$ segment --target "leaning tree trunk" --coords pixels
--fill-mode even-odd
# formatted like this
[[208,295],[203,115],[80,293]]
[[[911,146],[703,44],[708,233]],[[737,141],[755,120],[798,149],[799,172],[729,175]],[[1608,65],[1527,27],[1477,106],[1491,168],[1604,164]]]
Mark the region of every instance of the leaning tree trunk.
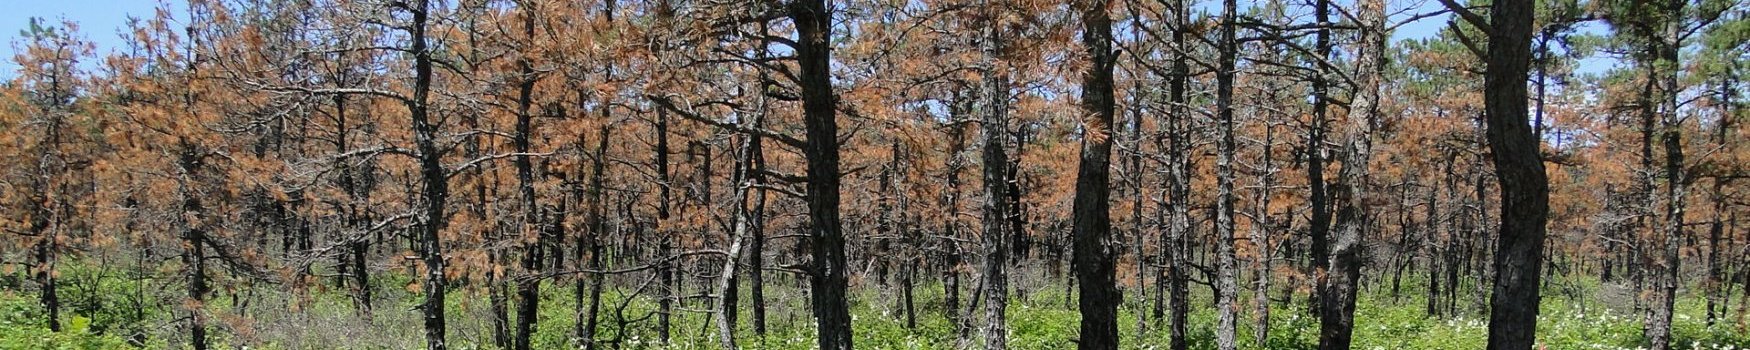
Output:
[[[721,346],[725,349],[738,349],[735,339],[736,317],[736,309],[738,305],[737,278],[737,269],[743,245],[751,231],[757,229],[752,226],[751,211],[748,201],[752,193],[751,173],[756,170],[753,164],[754,152],[759,149],[756,145],[758,136],[752,135],[742,135],[746,140],[739,149],[732,177],[733,209],[731,242],[726,258],[720,273],[718,289],[721,294],[715,315]],[[761,115],[756,115],[750,125],[757,127]]]
[[1083,77],[1082,91],[1083,135],[1072,211],[1074,248],[1072,260],[1080,289],[1079,307],[1081,312],[1079,349],[1116,349],[1118,344],[1116,308],[1122,299],[1115,286],[1115,248],[1111,238],[1110,205],[1110,161],[1113,141],[1114,101],[1113,67],[1116,59],[1113,49],[1112,22],[1108,12],[1109,0],[1083,0],[1074,2],[1073,7],[1081,14],[1083,24],[1082,41],[1091,63]]

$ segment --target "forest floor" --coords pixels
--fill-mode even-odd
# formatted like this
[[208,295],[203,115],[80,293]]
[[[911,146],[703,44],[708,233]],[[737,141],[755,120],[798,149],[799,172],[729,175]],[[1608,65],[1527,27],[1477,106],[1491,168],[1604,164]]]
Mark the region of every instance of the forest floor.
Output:
[[[207,306],[219,349],[410,349],[423,347],[416,308],[419,296],[403,288],[379,289],[375,312],[368,318],[359,315],[345,291],[314,285],[298,298],[281,286],[225,284]],[[141,300],[174,300],[175,290],[165,290],[168,280],[129,280],[89,269],[76,269],[65,274],[64,298],[70,310],[62,317],[69,330],[56,334],[43,327],[40,307],[21,275],[0,276],[0,349],[100,349],[123,348],[176,348],[184,327],[173,305],[156,305]],[[1427,316],[1423,285],[1407,280],[1395,298],[1383,280],[1371,283],[1358,303],[1355,349],[1482,349],[1486,339],[1486,322],[1474,286],[1462,285],[1456,305],[1458,316]],[[1599,286],[1595,279],[1565,279],[1546,289],[1537,333],[1542,349],[1634,349],[1641,344],[1641,324],[1626,288],[1618,285]],[[866,280],[853,295],[855,346],[867,349],[953,349],[958,335],[943,309],[944,294],[940,284],[920,284],[915,291],[915,328],[907,328],[900,290]],[[599,339],[613,342],[623,348],[720,349],[707,299],[678,303],[669,342],[659,341],[654,318],[655,303],[647,297],[626,299],[631,290],[608,288],[604,293]],[[1016,283],[1028,291],[1009,304],[1009,342],[1012,349],[1065,349],[1073,347],[1079,316],[1063,285]],[[799,282],[777,277],[767,287],[769,332],[763,337],[754,335],[745,286],[737,341],[748,349],[812,349],[814,329]],[[1750,332],[1745,331],[1738,300],[1715,326],[1706,326],[1702,301],[1685,290],[1675,321],[1676,349],[1750,349]],[[1242,311],[1239,329],[1241,349],[1315,349],[1319,323],[1305,309],[1304,294],[1289,303],[1272,302],[1268,336],[1262,344],[1254,340],[1253,313]],[[450,295],[449,335],[454,349],[494,349],[490,301],[485,290],[466,289]],[[539,318],[532,342],[536,349],[575,348],[571,338],[576,318],[571,283],[544,285]],[[1124,349],[1165,349],[1168,339],[1164,323],[1137,318],[1150,312],[1145,298],[1130,296],[1120,311]],[[1212,349],[1215,318],[1207,288],[1193,284],[1187,341],[1192,349]],[[378,278],[378,286],[407,286],[406,278]],[[1242,304],[1251,300],[1249,293],[1241,293]],[[963,292],[962,309],[972,296]],[[977,338],[966,348],[979,348]]]

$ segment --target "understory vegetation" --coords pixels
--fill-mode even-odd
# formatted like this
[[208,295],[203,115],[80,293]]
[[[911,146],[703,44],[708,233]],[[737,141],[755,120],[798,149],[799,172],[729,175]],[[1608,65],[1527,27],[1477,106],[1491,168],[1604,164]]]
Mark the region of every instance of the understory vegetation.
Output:
[[[422,346],[418,330],[399,326],[418,321],[418,295],[399,289],[384,289],[380,309],[367,317],[356,312],[347,293],[318,287],[300,296],[278,288],[238,288],[236,296],[215,298],[207,306],[222,331],[213,345],[218,349],[402,349]],[[65,332],[52,332],[42,325],[41,305],[26,290],[0,289],[0,350],[53,349],[173,349],[182,334],[166,306],[139,304],[141,297],[157,298],[149,292],[167,281],[131,281],[124,276],[83,266],[66,269],[64,278],[92,282],[95,288],[70,288],[66,300],[74,312],[64,316]],[[1426,285],[1406,279],[1395,296],[1386,282],[1364,289],[1356,312],[1355,349],[1479,349],[1485,347],[1487,319],[1481,318],[1480,305],[1460,305],[1461,316],[1432,316],[1427,312]],[[1537,339],[1541,349],[1634,349],[1645,342],[1626,286],[1598,284],[1595,278],[1563,277],[1545,287]],[[900,289],[871,282],[853,287],[852,307],[855,343],[871,349],[944,349],[957,347],[957,328],[943,310],[944,291],[939,283],[919,284],[914,292],[915,328],[907,327]],[[673,340],[659,342],[653,320],[657,303],[624,286],[606,290],[600,338],[606,345],[630,349],[715,349],[719,347],[708,304],[682,304],[673,321]],[[1012,349],[1066,349],[1074,346],[1079,315],[1065,285],[1024,284],[1008,306],[1009,344]],[[748,349],[813,349],[815,332],[800,281],[789,280],[769,291],[770,328],[765,336],[755,336],[749,322],[738,322],[741,346]],[[1750,335],[1735,314],[1708,326],[1702,315],[1702,301],[1685,290],[1675,309],[1673,347],[1677,349],[1750,349]],[[1318,320],[1307,312],[1304,299],[1273,300],[1269,336],[1263,345],[1246,336],[1237,340],[1244,349],[1316,349]],[[493,349],[488,295],[479,290],[465,290],[451,300],[453,345],[460,349]],[[544,305],[531,340],[532,347],[542,349],[575,348],[571,333],[576,317],[568,287],[561,285],[542,288]],[[1146,314],[1151,306],[1129,296],[1120,310],[1120,331],[1126,349],[1162,349],[1168,341],[1165,326]],[[1214,349],[1215,309],[1197,308],[1190,311],[1187,341],[1192,349]],[[411,279],[399,274],[386,274],[374,282],[384,285],[405,284]],[[1192,303],[1209,303],[1210,289],[1193,287]],[[23,281],[15,274],[0,278],[7,285]],[[1253,334],[1250,323],[1241,325],[1240,334]],[[1021,279],[1042,279],[1037,274],[1019,274]],[[980,342],[972,338],[969,349]]]

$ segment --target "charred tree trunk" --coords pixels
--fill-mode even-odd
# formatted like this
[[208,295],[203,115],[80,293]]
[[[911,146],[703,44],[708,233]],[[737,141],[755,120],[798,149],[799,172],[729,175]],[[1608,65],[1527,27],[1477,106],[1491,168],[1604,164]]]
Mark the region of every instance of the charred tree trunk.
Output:
[[982,241],[984,256],[982,265],[985,327],[982,331],[986,349],[998,350],[1007,349],[1006,309],[1008,294],[1006,266],[1009,252],[1006,232],[1009,227],[1008,180],[1009,159],[1006,150],[1009,144],[1007,115],[1009,86],[998,56],[1003,50],[1002,36],[996,7],[986,2],[982,46],[982,84],[979,101],[983,145],[981,154],[983,194]]
[[1111,238],[1110,205],[1110,168],[1115,114],[1113,69],[1117,54],[1113,49],[1112,22],[1107,10],[1109,3],[1105,0],[1084,0],[1074,2],[1073,8],[1081,14],[1083,27],[1082,41],[1091,63],[1084,75],[1081,89],[1083,133],[1073,207],[1074,266],[1080,288],[1079,304],[1081,315],[1078,350],[1116,349],[1118,345],[1117,305],[1123,300],[1115,285],[1115,248]]
[[806,132],[807,203],[810,221],[811,266],[809,272],[813,311],[817,324],[819,348],[823,350],[852,349],[852,329],[846,294],[847,278],[844,235],[841,231],[839,194],[840,182],[836,113],[836,95],[831,84],[831,48],[832,14],[824,0],[801,0],[788,3],[788,15],[797,29],[796,52]]
[[1440,275],[1443,263],[1439,260],[1441,245],[1438,235],[1439,208],[1437,202],[1439,192],[1437,186],[1429,185],[1427,191],[1426,204],[1428,208],[1426,215],[1425,232],[1427,237],[1423,243],[1423,254],[1427,267],[1427,291],[1425,303],[1425,314],[1429,316],[1440,316],[1438,299],[1441,294]]
[[[585,266],[587,279],[579,279],[575,286],[575,299],[579,314],[574,333],[585,349],[594,349],[596,345],[595,337],[601,305],[601,296],[605,274],[600,271],[603,267],[603,248],[601,243],[607,236],[604,179],[606,167],[606,151],[611,131],[606,122],[597,129],[597,143],[590,160],[591,168],[591,176],[587,191],[589,199],[588,212],[588,236],[580,236],[576,248],[576,255],[580,264]],[[602,120],[607,120],[611,111],[604,105],[601,110]]]
[[61,332],[62,328],[60,321],[61,302],[58,293],[58,284],[56,267],[58,260],[58,230],[51,230],[50,226],[52,213],[47,209],[49,199],[45,196],[37,200],[32,201],[32,209],[36,212],[32,216],[30,232],[37,237],[38,241],[35,245],[35,277],[40,288],[39,295],[39,301],[45,309],[45,321],[49,329],[53,332]]
[[[372,241],[368,234],[371,219],[368,210],[370,190],[374,187],[370,167],[363,169],[355,169],[343,161],[340,165],[340,185],[350,201],[347,208],[347,218],[350,231],[357,236],[347,237],[349,258],[343,258],[342,264],[351,264],[350,268],[344,269],[350,272],[353,279],[351,289],[357,310],[366,317],[371,317],[372,291],[368,266],[366,261]],[[345,95],[334,95],[336,125],[338,126],[336,145],[336,152],[344,153],[350,150],[347,100]]]
[[440,232],[447,223],[446,202],[448,195],[448,172],[442,164],[442,153],[438,145],[438,126],[432,123],[428,115],[428,98],[432,77],[432,53],[427,49],[426,32],[431,0],[414,0],[413,4],[405,9],[411,13],[412,24],[408,27],[412,44],[409,51],[414,57],[414,81],[412,85],[412,96],[406,103],[412,122],[421,175],[424,206],[419,231],[420,258],[425,266],[422,289],[427,296],[421,306],[427,350],[447,350],[446,334],[445,301],[447,289],[443,246],[440,240]]
[[[762,187],[752,189],[754,203],[749,214],[750,243],[749,262],[749,276],[752,321],[755,334],[762,337],[767,333],[767,315],[764,291],[765,287],[764,268],[765,234],[765,224],[766,190]],[[764,185],[764,178],[758,173],[765,170],[765,164],[761,137],[755,134],[749,144],[752,166],[756,171],[749,175],[754,184]]]
[[182,215],[177,215],[181,222],[181,237],[183,248],[182,256],[187,282],[187,296],[192,306],[189,310],[189,346],[196,350],[208,349],[206,321],[207,317],[202,309],[210,289],[206,274],[205,233],[198,220],[189,220],[189,216],[198,217],[204,210],[199,197],[193,193],[197,175],[201,168],[202,158],[195,146],[187,138],[180,141],[179,165],[181,172],[179,180]]
[[[530,109],[535,85],[538,79],[532,65],[530,58],[525,56],[518,59],[517,64],[522,80],[518,90],[515,132],[513,141],[517,154],[513,162],[518,178],[521,206],[524,218],[516,239],[524,243],[521,267],[525,275],[516,281],[518,303],[515,330],[514,350],[530,350],[530,336],[534,333],[540,296],[539,291],[540,279],[546,246],[550,244],[546,230],[541,221],[541,214],[534,187],[535,176],[532,163],[531,150],[532,117]],[[533,42],[535,31],[535,9],[526,7],[523,11],[523,27],[525,38]],[[537,235],[533,240],[529,235]]]
[[656,326],[660,343],[667,343],[671,337],[671,318],[673,313],[676,262],[678,258],[675,254],[675,240],[670,205],[672,186],[668,157],[670,152],[668,136],[668,110],[658,110],[655,122],[656,141],[654,159],[658,180],[659,192],[658,197],[656,231],[658,244],[656,255],[656,272],[658,285],[655,289],[658,306]]

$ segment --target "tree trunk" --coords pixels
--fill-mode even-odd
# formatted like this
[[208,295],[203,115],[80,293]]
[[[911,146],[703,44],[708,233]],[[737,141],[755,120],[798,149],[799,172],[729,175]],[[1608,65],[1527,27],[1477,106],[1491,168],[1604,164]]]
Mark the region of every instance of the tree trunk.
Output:
[[[751,195],[754,202],[748,214],[749,243],[749,277],[752,321],[755,334],[762,337],[767,333],[766,317],[764,266],[765,236],[764,216],[766,201],[766,190],[762,187],[754,187]],[[765,184],[761,172],[765,171],[765,159],[763,155],[762,137],[758,135],[749,135],[747,161],[749,186]],[[769,24],[763,20],[759,24],[759,31],[762,35],[755,59],[764,59],[769,55],[767,40],[762,36],[769,33]],[[753,123],[754,127],[761,127],[769,107],[767,97],[762,94],[758,100],[758,112]],[[759,71],[761,81],[768,79],[768,72],[764,70]]]
[[1342,184],[1338,192],[1342,206],[1337,215],[1336,232],[1337,236],[1331,251],[1330,268],[1322,284],[1320,349],[1350,349],[1354,324],[1354,314],[1362,261],[1360,257],[1361,244],[1371,223],[1367,208],[1368,166],[1371,156],[1374,133],[1373,126],[1378,116],[1380,76],[1384,61],[1385,5],[1383,0],[1369,0],[1359,3],[1358,16],[1361,27],[1357,50],[1356,90],[1351,104],[1345,149],[1345,160],[1339,174]]
[[[765,226],[764,216],[766,204],[766,190],[762,187],[753,189],[752,195],[754,203],[749,214],[750,224],[749,280],[753,327],[756,335],[764,337],[767,330],[767,316],[764,292],[765,288],[764,272]],[[763,177],[757,171],[763,171],[765,167],[761,137],[755,134],[749,144],[752,166],[758,170],[749,176],[755,184],[765,184]]]
[[1270,214],[1274,169],[1272,164],[1273,158],[1273,125],[1266,120],[1263,141],[1261,171],[1258,181],[1259,187],[1255,204],[1254,222],[1251,239],[1256,251],[1254,278],[1254,339],[1256,344],[1265,344],[1269,334],[1269,293],[1273,249],[1270,242],[1270,236],[1274,224]]
[[840,178],[836,115],[836,94],[831,83],[831,47],[832,15],[825,0],[801,0],[788,3],[788,14],[797,29],[796,50],[806,133],[807,202],[809,211],[811,248],[810,284],[813,311],[817,324],[819,348],[823,350],[852,349],[851,322],[846,295],[847,275],[844,238],[840,227],[839,198]]
[[[1143,139],[1143,131],[1144,79],[1133,79],[1128,111],[1128,141],[1129,147],[1126,165],[1127,178],[1131,208],[1129,225],[1133,251],[1135,258],[1135,288],[1139,307],[1136,312],[1136,334],[1148,333],[1150,313],[1142,309],[1148,302],[1149,286],[1146,282],[1148,278],[1147,236],[1145,232],[1144,211]],[[1130,33],[1132,42],[1141,43],[1141,31],[1134,30]],[[1139,16],[1132,18],[1132,25],[1141,28],[1141,20]],[[1140,73],[1140,69],[1133,67],[1131,71]]]
[[1501,192],[1501,219],[1494,263],[1494,286],[1490,304],[1489,349],[1523,349],[1535,346],[1536,317],[1540,306],[1539,283],[1545,242],[1549,187],[1540,148],[1541,140],[1528,121],[1527,90],[1526,84],[1531,56],[1531,43],[1534,9],[1531,2],[1499,2],[1492,5],[1484,87],[1487,136]]
[[413,20],[408,28],[412,44],[410,50],[415,59],[414,65],[415,75],[411,99],[406,102],[412,120],[423,185],[424,209],[419,235],[420,257],[425,266],[422,288],[427,296],[421,306],[427,350],[447,350],[446,336],[445,301],[447,286],[443,248],[439,234],[447,222],[446,209],[448,172],[442,164],[442,154],[438,146],[438,126],[432,124],[428,116],[428,98],[432,77],[432,58],[426,42],[426,27],[430,6],[429,0],[415,0],[413,5],[407,8]]
[[180,141],[181,153],[179,163],[181,170],[179,181],[181,196],[181,209],[184,214],[175,216],[181,219],[181,236],[183,247],[182,258],[188,285],[186,290],[189,301],[189,313],[190,347],[196,350],[208,350],[206,322],[207,317],[203,309],[210,289],[206,275],[205,232],[199,225],[198,220],[188,220],[192,216],[198,215],[205,210],[192,188],[199,180],[195,178],[201,167],[202,157],[191,142],[185,138]]
[[[603,251],[601,242],[607,236],[604,188],[606,164],[605,154],[612,131],[606,122],[597,127],[597,143],[590,161],[591,167],[591,177],[588,189],[589,202],[588,211],[589,236],[580,236],[576,246],[578,259],[581,264],[586,266],[587,279],[579,279],[575,286],[576,305],[580,310],[574,333],[585,349],[594,349],[596,345],[594,336],[598,325],[598,317],[601,305],[601,296],[605,274],[600,271],[603,267]],[[604,104],[601,111],[603,120],[608,120],[610,111]]]
[[[1187,350],[1189,302],[1188,297],[1189,266],[1190,204],[1190,185],[1193,175],[1190,168],[1191,148],[1189,139],[1193,114],[1187,110],[1189,71],[1187,62],[1189,53],[1174,52],[1169,85],[1171,119],[1167,123],[1169,148],[1168,152],[1169,196],[1169,225],[1166,251],[1169,256],[1167,266],[1169,303],[1169,349],[1174,350]],[[1173,46],[1184,47],[1189,43],[1187,38],[1190,14],[1185,0],[1177,0],[1174,10]]]
[[39,300],[45,311],[45,321],[49,329],[53,332],[63,331],[60,321],[60,300],[57,291],[57,253],[58,230],[49,230],[50,221],[48,217],[51,215],[46,208],[47,197],[42,200],[34,204],[36,212],[32,219],[31,232],[40,239],[35,245],[35,277],[39,285]]
[[1003,45],[998,14],[999,8],[986,3],[982,31],[982,84],[979,101],[981,124],[982,148],[983,226],[982,243],[985,254],[982,265],[985,327],[982,331],[986,349],[998,350],[1007,349],[1006,308],[1008,295],[1006,267],[1009,251],[1006,232],[1009,227],[1008,180],[1009,159],[1006,150],[1008,146],[1007,113],[1009,88],[1005,72],[999,65]]
[[[959,235],[958,224],[955,217],[948,216],[942,230],[945,238],[942,242],[944,253],[942,265],[944,296],[943,310],[947,319],[959,333],[966,332],[963,328],[965,321],[959,313],[960,303],[960,274],[958,270],[961,263],[958,243]],[[963,166],[962,154],[965,148],[965,124],[960,122],[968,104],[960,93],[956,92],[951,108],[951,118],[949,128],[950,143],[946,162],[947,168],[945,176],[946,193],[942,203],[947,212],[954,213],[959,211],[959,191],[960,185],[959,176]]]
[[[1329,74],[1322,65],[1315,69],[1318,73],[1311,82],[1312,104],[1306,149],[1309,216],[1309,233],[1311,244],[1311,259],[1313,263],[1312,280],[1321,284],[1330,268],[1328,231],[1330,226],[1331,214],[1327,196],[1324,168],[1325,126],[1329,105],[1329,83],[1325,75]],[[1321,25],[1315,33],[1315,49],[1320,59],[1331,59],[1333,49],[1330,37],[1330,29]],[[1329,0],[1317,0],[1314,11],[1317,24],[1330,23],[1330,10],[1331,4]],[[1324,287],[1320,285],[1313,289],[1308,301],[1314,315],[1323,315],[1321,295]]]
[[[1660,86],[1660,139],[1665,152],[1664,174],[1666,179],[1664,226],[1661,230],[1665,238],[1659,275],[1655,280],[1659,290],[1655,291],[1657,303],[1651,306],[1652,312],[1648,322],[1647,337],[1650,349],[1669,349],[1671,345],[1673,312],[1680,275],[1680,255],[1685,214],[1688,176],[1684,168],[1684,154],[1680,124],[1678,70],[1666,70],[1654,78]],[[1656,52],[1661,67],[1677,67],[1681,45],[1681,33],[1686,22],[1681,20],[1686,2],[1681,0],[1667,0],[1664,10],[1671,19],[1666,24]]]
[[[493,345],[501,349],[511,349],[515,343],[512,337],[512,329],[509,310],[511,301],[505,286],[505,277],[503,273],[492,271],[487,273],[485,287],[488,291],[489,301],[489,309],[492,319],[491,326]],[[489,253],[489,259],[495,264],[505,264],[502,252]]]
[[1436,186],[1429,185],[1426,201],[1427,207],[1425,229],[1427,237],[1423,243],[1423,255],[1428,269],[1427,274],[1427,291],[1425,303],[1425,314],[1429,316],[1439,316],[1438,298],[1441,294],[1439,278],[1443,263],[1439,262],[1441,244],[1438,234],[1439,208],[1437,202],[1439,192]]
[[[733,224],[734,230],[726,259],[721,271],[718,289],[722,295],[716,311],[719,339],[724,349],[738,349],[735,339],[736,311],[738,304],[737,268],[742,251],[743,243],[754,228],[750,216],[754,214],[748,204],[752,186],[751,174],[756,170],[753,159],[758,136],[750,135],[742,135],[746,140],[740,148],[732,177],[734,205]],[[750,125],[757,126],[762,115],[756,115]]]
[[1083,132],[1073,206],[1074,265],[1080,290],[1079,304],[1081,315],[1078,349],[1116,349],[1118,345],[1116,309],[1122,298],[1115,286],[1115,249],[1110,232],[1110,162],[1112,146],[1114,113],[1113,72],[1116,54],[1113,50],[1112,24],[1107,10],[1108,0],[1083,0],[1074,2],[1073,7],[1081,13],[1083,25],[1082,42],[1091,62],[1081,87]]
[[[534,187],[535,176],[530,154],[532,126],[531,104],[534,87],[538,80],[529,57],[524,56],[516,60],[522,80],[518,90],[515,132],[513,142],[518,155],[513,159],[518,179],[521,203],[524,218],[516,239],[523,242],[522,271],[525,276],[516,281],[518,303],[514,346],[515,350],[529,350],[531,337],[538,317],[540,279],[533,277],[542,274],[545,247],[550,244],[541,220],[541,209],[538,204]],[[535,8],[524,8],[523,25],[525,38],[533,42],[535,31]],[[533,50],[525,48],[525,54]],[[533,240],[528,235],[537,235]]]
[[655,123],[656,141],[654,159],[658,180],[659,192],[658,196],[656,232],[658,241],[655,272],[657,276],[656,298],[658,302],[657,321],[656,326],[660,343],[667,343],[671,337],[671,319],[673,312],[676,262],[674,229],[670,220],[671,212],[670,202],[672,189],[672,180],[670,176],[668,156],[670,152],[668,136],[668,111],[659,109]]
[[1233,164],[1236,150],[1233,99],[1238,49],[1236,34],[1237,1],[1233,0],[1224,0],[1220,37],[1218,44],[1219,55],[1216,73],[1216,117],[1219,131],[1216,170],[1218,192],[1215,220],[1216,266],[1214,286],[1217,318],[1215,339],[1217,350],[1234,350],[1237,346],[1237,335],[1238,265],[1235,249],[1235,204],[1234,183],[1235,173]]
[[[364,208],[368,206],[370,189],[374,185],[367,183],[368,174],[359,174],[345,162],[340,162],[339,167],[340,185],[350,201],[346,210],[348,230],[361,236],[348,237],[347,251],[350,255],[341,258],[342,267],[351,264],[350,268],[342,268],[343,272],[350,271],[353,280],[351,288],[356,309],[363,316],[369,318],[371,314],[371,289],[366,259],[370,248],[371,240],[364,236],[370,229],[369,211]],[[348,152],[350,148],[346,95],[335,95],[334,98],[337,133],[335,145],[338,153]]]

